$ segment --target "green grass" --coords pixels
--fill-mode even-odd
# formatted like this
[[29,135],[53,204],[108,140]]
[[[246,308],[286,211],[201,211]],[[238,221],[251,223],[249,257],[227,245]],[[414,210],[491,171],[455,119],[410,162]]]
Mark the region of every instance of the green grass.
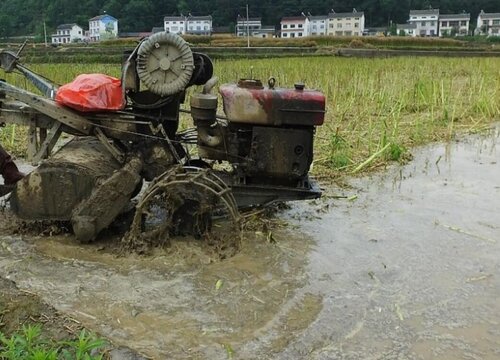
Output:
[[56,342],[45,339],[42,334],[42,328],[38,325],[23,326],[21,330],[8,337],[0,332],[0,359],[5,360],[57,360],[61,359],[68,360],[99,360],[103,359],[103,355],[98,353],[105,346],[105,342],[88,333],[84,329],[80,332],[79,337],[73,340]]
[[[265,80],[271,76],[275,77],[279,87],[292,87],[295,82],[304,81],[308,88],[322,89],[327,99],[325,124],[317,129],[315,151],[314,173],[330,178],[343,173],[350,173],[385,146],[390,144],[385,151],[363,167],[364,171],[394,161],[400,161],[408,158],[409,148],[430,142],[451,140],[457,133],[476,132],[484,129],[494,121],[500,120],[500,58],[410,58],[362,59],[327,57],[297,57],[293,58],[238,60],[214,60],[214,67],[220,83],[234,82],[243,77],[253,76]],[[117,77],[121,71],[118,65],[106,65],[36,64],[32,68],[59,83],[68,82],[78,74],[87,72],[103,72]],[[22,147],[13,145],[20,141],[19,128],[12,135],[12,128],[0,130],[0,141],[19,151]],[[25,81],[11,74],[6,74],[7,80],[22,87]]]

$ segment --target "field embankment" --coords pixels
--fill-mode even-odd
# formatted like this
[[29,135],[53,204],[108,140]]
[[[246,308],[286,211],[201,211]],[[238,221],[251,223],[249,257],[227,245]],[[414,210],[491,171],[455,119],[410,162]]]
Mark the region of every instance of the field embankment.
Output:
[[[384,56],[382,57],[397,56],[500,56],[500,42],[493,38],[472,38],[467,41],[447,38],[374,37],[311,37],[299,39],[265,39],[251,38],[249,48],[246,38],[230,36],[186,36],[185,38],[191,45],[194,51],[203,52],[213,58],[221,59],[256,58],[266,58],[300,56],[346,56],[367,57]],[[128,38],[88,44],[81,43],[46,47],[40,44],[31,44],[26,47],[22,55],[26,63],[122,63],[125,52],[135,47],[140,39]],[[20,44],[0,44],[0,48],[15,48]]]

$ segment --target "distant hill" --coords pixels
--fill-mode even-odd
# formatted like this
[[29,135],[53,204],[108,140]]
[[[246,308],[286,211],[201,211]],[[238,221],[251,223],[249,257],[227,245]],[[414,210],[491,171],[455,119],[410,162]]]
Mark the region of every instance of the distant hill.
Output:
[[250,17],[261,17],[265,25],[277,25],[282,16],[299,15],[303,12],[315,15],[326,14],[333,9],[337,12],[350,11],[354,8],[365,13],[367,26],[383,26],[392,23],[403,23],[407,21],[410,8],[417,9],[432,7],[440,9],[442,13],[456,13],[464,10],[471,13],[473,24],[481,8],[487,12],[500,12],[500,2],[496,0],[437,0],[433,1],[423,0],[280,0],[159,0],[79,0],[75,1],[59,0],[0,0],[0,37],[28,35],[42,36],[45,21],[49,36],[58,24],[76,22],[84,28],[88,28],[88,19],[99,14],[107,13],[119,19],[119,31],[150,31],[153,26],[162,26],[164,15],[188,14],[199,15],[213,15],[214,26],[233,26],[238,15],[246,16],[246,4],[248,3]]

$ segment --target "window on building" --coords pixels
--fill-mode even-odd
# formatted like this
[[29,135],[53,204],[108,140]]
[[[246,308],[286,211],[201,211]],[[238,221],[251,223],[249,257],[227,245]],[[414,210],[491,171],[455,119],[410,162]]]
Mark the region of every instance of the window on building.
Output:
[[333,23],[330,23],[329,26],[329,28],[333,29],[334,25],[333,27]]
[[295,24],[291,24],[290,27],[291,28],[295,28]]
[[290,35],[290,37],[294,38],[295,37],[295,33],[292,32]]
[[351,27],[351,23],[346,23],[346,27]]
[[447,27],[447,21],[442,21],[441,24],[442,27]]
[[283,29],[287,29],[288,25],[287,24],[283,24],[282,27]]
[[461,21],[460,24],[462,26],[467,26],[467,21]]
[[302,28],[304,26],[302,24],[298,24],[298,28]]
[[496,20],[492,20],[492,25],[500,25],[500,19],[494,19]]
[[354,27],[357,28],[359,28],[359,23],[354,23]]
[[337,23],[337,28],[342,28],[342,24],[341,23]]
[[302,37],[302,32],[299,32],[298,35],[298,37]]
[[350,21],[352,19],[349,17],[344,19],[347,21]]
[[336,31],[335,34],[337,36],[342,36],[343,34],[343,32],[341,31]]
[[426,26],[426,22],[424,20],[422,23],[421,21],[421,26]]
[[431,23],[431,26],[435,26],[435,22],[433,20]]
[[285,38],[289,36],[288,35],[287,33],[283,33],[282,36],[283,37]]

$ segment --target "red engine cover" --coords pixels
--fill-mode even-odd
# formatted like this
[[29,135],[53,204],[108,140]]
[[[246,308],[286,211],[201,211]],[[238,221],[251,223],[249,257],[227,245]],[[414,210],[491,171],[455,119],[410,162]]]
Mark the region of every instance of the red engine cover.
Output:
[[227,84],[221,85],[220,90],[223,100],[224,110],[230,122],[244,123],[275,126],[287,125],[314,126],[322,125],[324,121],[325,107],[325,96],[320,91],[305,89],[297,84],[295,89],[271,88],[265,87],[257,80],[241,80],[238,85],[234,84]]

